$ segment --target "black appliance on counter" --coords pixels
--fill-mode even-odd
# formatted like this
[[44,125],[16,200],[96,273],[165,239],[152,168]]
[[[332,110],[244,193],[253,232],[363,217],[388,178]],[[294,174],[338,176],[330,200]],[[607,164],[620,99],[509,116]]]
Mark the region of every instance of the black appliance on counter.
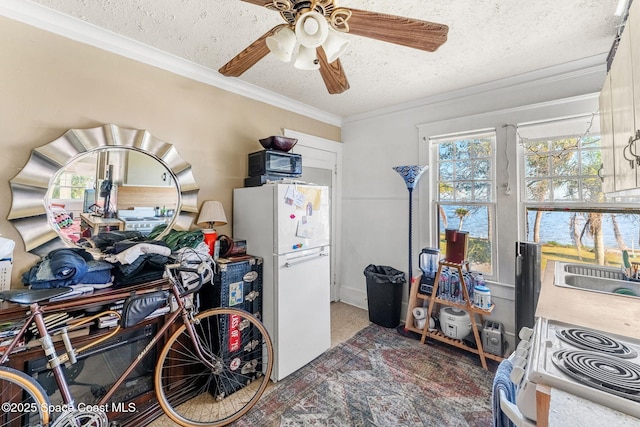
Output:
[[248,177],[244,186],[256,186],[264,184],[268,180],[276,180],[286,178],[296,178],[302,176],[302,158],[301,154],[291,153],[275,150],[268,149],[248,154]]
[[[524,327],[533,328],[535,321],[535,315],[541,287],[541,244],[533,242],[516,242],[515,289],[515,330],[519,331]],[[516,345],[520,341],[516,333]]]

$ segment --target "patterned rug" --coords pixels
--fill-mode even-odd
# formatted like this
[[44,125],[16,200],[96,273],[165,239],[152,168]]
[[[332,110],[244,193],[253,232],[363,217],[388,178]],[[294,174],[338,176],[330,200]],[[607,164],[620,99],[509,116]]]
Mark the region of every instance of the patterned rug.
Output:
[[365,426],[388,427],[411,426],[459,426],[488,427],[492,426],[491,401],[492,382],[497,363],[488,360],[490,371],[483,370],[478,356],[438,342],[423,345],[418,341],[400,335],[394,330],[371,324],[344,343],[331,349],[306,366],[273,386],[250,412],[232,425],[237,427],[274,426],[290,427],[297,426]]

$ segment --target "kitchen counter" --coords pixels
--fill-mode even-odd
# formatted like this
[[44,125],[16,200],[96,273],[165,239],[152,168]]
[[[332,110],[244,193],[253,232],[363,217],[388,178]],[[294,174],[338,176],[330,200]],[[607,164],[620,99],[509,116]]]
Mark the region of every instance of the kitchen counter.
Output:
[[[574,325],[578,325],[613,334],[640,340],[640,298],[608,294],[556,286],[548,279],[542,286],[535,315],[541,317]],[[549,402],[549,426],[582,426],[586,427],[606,425],[611,426],[640,426],[640,421],[636,418],[552,387]]]
[[558,389],[552,388],[549,411],[549,426],[579,426],[586,427],[595,426],[638,427],[640,421],[636,418],[629,415],[618,412],[596,403],[581,398]]
[[640,339],[640,298],[608,294],[556,286],[551,279],[542,285],[535,316],[542,317],[598,330],[636,339]]

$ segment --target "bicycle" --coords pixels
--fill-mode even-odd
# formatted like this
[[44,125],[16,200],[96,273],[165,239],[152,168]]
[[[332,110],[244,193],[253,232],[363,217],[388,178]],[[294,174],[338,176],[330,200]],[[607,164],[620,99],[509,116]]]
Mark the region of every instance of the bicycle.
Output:
[[[208,264],[202,263],[196,268],[183,267],[180,263],[165,265],[165,276],[169,282],[169,290],[142,292],[126,301],[140,301],[133,311],[127,311],[126,304],[121,316],[117,311],[107,310],[63,328],[61,332],[65,353],[58,355],[42,314],[54,311],[55,303],[50,306],[39,304],[68,292],[68,288],[17,291],[13,290],[0,292],[0,299],[28,306],[27,320],[0,357],[0,365],[4,365],[32,323],[36,324],[42,348],[48,359],[47,367],[52,371],[63,402],[61,406],[51,405],[47,393],[36,380],[23,372],[7,366],[0,366],[0,394],[3,403],[0,408],[0,425],[41,426],[61,427],[72,426],[106,427],[110,425],[107,416],[108,403],[111,396],[170,327],[180,325],[170,336],[160,351],[153,378],[158,402],[163,411],[172,421],[182,426],[223,426],[235,421],[249,411],[261,397],[269,381],[273,362],[273,348],[268,332],[258,318],[243,310],[232,308],[214,308],[198,313],[195,304],[187,304],[187,297],[203,287],[205,272],[212,273]],[[62,365],[70,366],[75,363],[79,354],[115,335],[123,328],[140,322],[148,311],[162,301],[167,302],[170,295],[177,307],[147,345],[95,405],[79,405],[73,399]],[[68,332],[96,319],[109,313],[119,318],[118,326],[106,336],[101,336],[79,349],[73,348]],[[231,342],[243,344],[241,348],[231,348]],[[157,301],[152,304],[144,305],[151,300]]]

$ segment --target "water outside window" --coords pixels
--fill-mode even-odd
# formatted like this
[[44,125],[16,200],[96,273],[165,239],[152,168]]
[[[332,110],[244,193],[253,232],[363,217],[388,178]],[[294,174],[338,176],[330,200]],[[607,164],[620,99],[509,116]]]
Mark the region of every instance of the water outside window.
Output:
[[467,259],[475,271],[479,271],[488,276],[494,275],[495,239],[495,197],[494,193],[495,181],[495,129],[460,135],[455,135],[429,139],[437,156],[438,199],[437,208],[439,247],[441,253],[446,253],[445,229],[452,229],[468,232]]
[[625,206],[608,199],[602,191],[602,181],[597,173],[602,166],[600,135],[592,127],[598,116],[553,121],[552,123],[525,126],[519,129],[520,142],[524,153],[523,201],[526,207],[526,240],[542,243],[543,263],[547,260],[579,262],[615,266],[620,266],[622,262],[622,251],[627,249],[632,257],[635,253],[640,259],[640,210],[629,204]]

